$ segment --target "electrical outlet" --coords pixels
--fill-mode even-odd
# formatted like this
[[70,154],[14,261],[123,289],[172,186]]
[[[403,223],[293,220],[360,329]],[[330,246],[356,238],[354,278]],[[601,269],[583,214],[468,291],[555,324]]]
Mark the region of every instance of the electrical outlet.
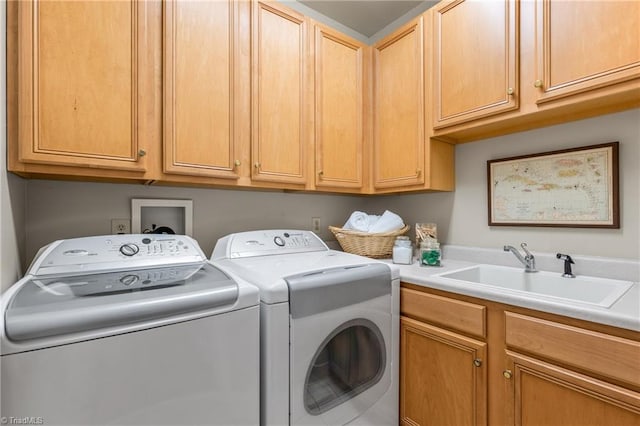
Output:
[[115,235],[116,234],[127,234],[131,233],[130,223],[130,219],[112,219],[111,222],[111,233]]
[[312,231],[315,233],[319,233],[320,231],[320,218],[318,217],[312,217]]

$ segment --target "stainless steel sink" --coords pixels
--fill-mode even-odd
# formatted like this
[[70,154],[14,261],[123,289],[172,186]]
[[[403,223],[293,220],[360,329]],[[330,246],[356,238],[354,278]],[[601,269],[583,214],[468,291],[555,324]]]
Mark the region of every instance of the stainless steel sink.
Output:
[[633,284],[633,282],[586,276],[578,276],[574,278],[563,278],[560,273],[540,271],[535,273],[527,273],[521,268],[516,268],[483,264],[450,272],[439,274],[440,277],[463,281],[477,285],[489,286],[504,289],[510,292],[520,293],[595,305],[608,308],[626,292]]

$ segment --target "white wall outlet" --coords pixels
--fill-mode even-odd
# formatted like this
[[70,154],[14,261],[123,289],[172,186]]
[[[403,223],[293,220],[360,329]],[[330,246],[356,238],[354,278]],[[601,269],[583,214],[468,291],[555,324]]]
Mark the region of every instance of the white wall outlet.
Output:
[[111,233],[115,235],[116,234],[130,234],[131,232],[130,221],[129,219],[112,219],[111,222]]
[[312,231],[315,233],[320,233],[320,218],[318,217],[312,217]]

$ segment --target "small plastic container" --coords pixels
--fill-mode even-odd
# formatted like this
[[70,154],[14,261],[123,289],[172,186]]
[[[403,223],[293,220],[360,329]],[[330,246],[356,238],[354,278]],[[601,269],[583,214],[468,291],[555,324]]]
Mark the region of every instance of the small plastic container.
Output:
[[393,253],[392,257],[393,263],[398,264],[403,264],[408,265],[412,263],[413,251],[411,241],[408,236],[397,236],[394,242]]
[[419,256],[420,266],[431,267],[437,267],[441,266],[441,254],[440,245],[435,239],[427,239],[422,241],[420,245],[420,254]]

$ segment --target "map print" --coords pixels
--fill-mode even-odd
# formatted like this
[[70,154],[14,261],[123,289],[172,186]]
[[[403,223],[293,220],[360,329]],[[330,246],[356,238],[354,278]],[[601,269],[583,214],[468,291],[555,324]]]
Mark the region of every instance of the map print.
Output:
[[491,163],[492,222],[519,223],[546,223],[599,224],[612,219],[612,196],[610,192],[611,166],[611,148],[605,147],[516,160]]

